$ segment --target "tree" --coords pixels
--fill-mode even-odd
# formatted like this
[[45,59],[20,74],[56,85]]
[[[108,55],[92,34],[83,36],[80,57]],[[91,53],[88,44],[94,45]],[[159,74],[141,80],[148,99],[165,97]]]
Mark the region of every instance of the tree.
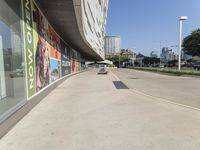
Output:
[[149,65],[156,64],[160,63],[160,58],[150,57],[144,57],[143,62],[145,65]]
[[184,49],[183,47],[183,49],[185,53],[193,56],[200,56],[200,29],[198,29],[194,31],[191,33],[192,34],[188,36],[184,39],[183,44]]
[[[129,60],[127,56],[121,55],[123,56],[119,55],[121,56],[117,55],[115,56],[113,56],[107,59],[114,62],[113,63],[114,65],[119,67],[119,61],[120,59],[120,66],[123,62],[127,62]],[[121,58],[119,58],[119,57],[120,57]]]

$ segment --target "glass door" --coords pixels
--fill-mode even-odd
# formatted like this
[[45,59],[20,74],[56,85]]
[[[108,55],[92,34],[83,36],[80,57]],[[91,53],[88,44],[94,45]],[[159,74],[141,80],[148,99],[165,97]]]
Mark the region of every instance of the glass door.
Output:
[[22,17],[21,16],[21,0],[0,0],[0,100],[0,122],[5,119],[14,112],[21,106],[25,103],[26,99],[26,93],[25,82],[26,80],[24,72],[25,72],[24,61],[23,39],[22,35],[21,24]]
[[3,46],[2,37],[0,34],[0,100],[6,97],[6,93],[5,80],[4,64],[3,51]]

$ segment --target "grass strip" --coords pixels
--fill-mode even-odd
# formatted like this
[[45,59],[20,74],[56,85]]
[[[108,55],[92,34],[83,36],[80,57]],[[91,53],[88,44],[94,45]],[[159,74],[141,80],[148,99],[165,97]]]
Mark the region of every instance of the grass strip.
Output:
[[169,74],[179,76],[189,75],[190,76],[200,76],[200,71],[194,70],[184,70],[178,71],[177,69],[167,68],[155,68],[139,67],[132,67],[134,68],[130,68],[132,69],[144,71],[154,72],[161,73]]

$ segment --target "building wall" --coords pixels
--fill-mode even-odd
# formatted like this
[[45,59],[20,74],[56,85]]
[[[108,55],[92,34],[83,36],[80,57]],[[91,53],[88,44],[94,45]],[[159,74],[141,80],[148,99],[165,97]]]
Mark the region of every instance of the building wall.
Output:
[[83,63],[84,59],[79,52],[73,49],[63,40],[59,36],[43,14],[35,2],[31,0],[2,0],[0,3],[0,70],[0,123],[6,119],[29,101],[49,87],[53,85],[68,75],[74,73],[78,72],[85,67]]
[[95,50],[97,54],[98,54],[103,58],[105,57],[104,44],[104,39],[106,31],[106,24],[108,5],[108,0],[82,0],[81,2],[82,18],[82,26],[84,34],[84,38],[85,38],[87,42],[93,50]]
[[105,48],[104,46],[105,50],[105,55],[108,56],[118,53],[120,53],[121,47],[121,38],[116,36],[106,36],[105,39]]

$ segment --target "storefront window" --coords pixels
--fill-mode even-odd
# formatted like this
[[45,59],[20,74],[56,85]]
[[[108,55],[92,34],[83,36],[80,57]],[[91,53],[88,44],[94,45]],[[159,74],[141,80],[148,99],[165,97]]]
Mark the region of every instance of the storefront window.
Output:
[[0,120],[4,119],[5,117],[14,111],[21,105],[23,104],[26,99],[25,80],[25,68],[24,57],[23,42],[21,28],[21,0],[1,0],[0,3]]

